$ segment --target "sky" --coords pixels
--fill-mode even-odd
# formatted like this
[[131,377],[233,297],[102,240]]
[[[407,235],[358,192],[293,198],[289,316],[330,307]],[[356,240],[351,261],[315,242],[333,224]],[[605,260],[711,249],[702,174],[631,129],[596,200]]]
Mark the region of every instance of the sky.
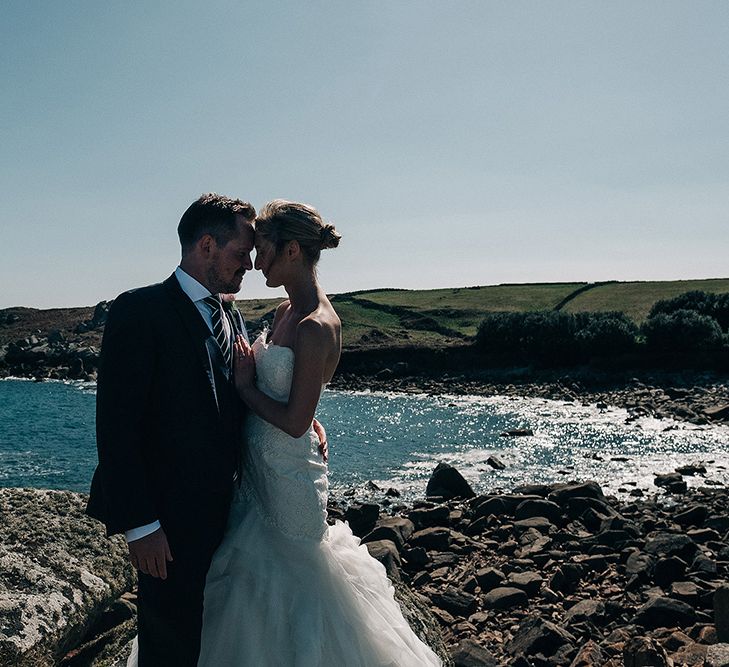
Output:
[[[521,282],[685,279],[729,276],[729,2],[617,1],[606,2],[360,1],[66,1],[2,0],[0,14],[0,308],[19,305],[42,308],[92,305],[128,289],[166,279],[180,260],[176,226],[184,209],[203,192],[214,191],[248,200],[258,207],[278,197],[310,203],[343,234],[340,248],[322,253],[319,278],[329,293],[385,287],[420,289]],[[246,275],[240,298],[278,297],[257,272]]]

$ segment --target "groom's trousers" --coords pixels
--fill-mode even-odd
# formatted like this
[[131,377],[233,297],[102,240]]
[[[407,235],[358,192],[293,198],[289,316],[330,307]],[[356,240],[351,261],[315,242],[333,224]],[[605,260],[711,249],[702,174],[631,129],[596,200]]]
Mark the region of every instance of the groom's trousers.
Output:
[[196,667],[200,649],[204,584],[213,554],[222,539],[229,506],[229,496],[225,495],[218,499],[215,507],[198,508],[192,510],[180,508],[180,514],[186,518],[185,526],[177,520],[162,524],[168,538],[173,559],[167,566],[167,579],[163,580],[139,573],[138,621],[139,667]]

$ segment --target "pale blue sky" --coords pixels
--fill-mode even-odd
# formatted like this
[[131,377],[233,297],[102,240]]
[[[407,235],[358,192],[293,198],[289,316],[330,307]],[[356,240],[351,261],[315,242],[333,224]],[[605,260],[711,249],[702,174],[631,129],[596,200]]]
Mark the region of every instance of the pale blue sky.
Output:
[[[179,258],[175,228],[182,212],[201,192],[212,190],[250,200],[257,207],[275,197],[303,200],[317,207],[344,235],[340,249],[324,252],[319,274],[328,292],[384,287],[426,288],[512,282],[729,277],[729,2],[487,2],[391,2],[93,1],[43,2],[4,0],[0,6],[0,226],[0,307],[23,305],[38,307],[89,305],[170,275]],[[246,276],[241,297],[273,296],[257,273]]]

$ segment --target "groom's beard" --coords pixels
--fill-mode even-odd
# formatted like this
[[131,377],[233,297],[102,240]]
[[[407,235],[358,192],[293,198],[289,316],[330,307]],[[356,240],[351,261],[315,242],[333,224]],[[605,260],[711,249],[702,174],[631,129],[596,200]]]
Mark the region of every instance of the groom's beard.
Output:
[[221,276],[215,266],[212,266],[208,269],[207,276],[208,287],[212,293],[229,294],[234,294],[240,291],[244,274],[246,269],[242,269],[235,273],[233,278],[226,279]]

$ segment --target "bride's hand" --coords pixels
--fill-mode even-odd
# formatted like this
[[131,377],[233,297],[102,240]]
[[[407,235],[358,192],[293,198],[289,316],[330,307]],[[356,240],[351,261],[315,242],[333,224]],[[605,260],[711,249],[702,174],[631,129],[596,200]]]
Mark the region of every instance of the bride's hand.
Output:
[[243,391],[250,388],[254,385],[256,373],[255,360],[251,347],[242,335],[238,335],[234,344],[234,376],[236,388],[241,396]]

